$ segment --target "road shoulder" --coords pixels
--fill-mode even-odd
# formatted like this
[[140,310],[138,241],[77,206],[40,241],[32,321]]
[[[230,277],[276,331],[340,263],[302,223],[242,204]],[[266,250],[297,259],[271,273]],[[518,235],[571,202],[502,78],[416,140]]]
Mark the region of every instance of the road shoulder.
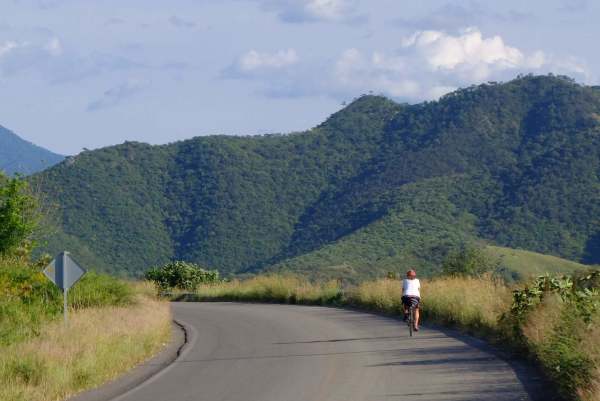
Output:
[[187,332],[183,324],[173,320],[171,341],[159,354],[137,366],[121,376],[96,388],[82,392],[68,399],[68,401],[110,401],[124,394],[142,384],[157,374],[170,365],[178,358],[187,342]]

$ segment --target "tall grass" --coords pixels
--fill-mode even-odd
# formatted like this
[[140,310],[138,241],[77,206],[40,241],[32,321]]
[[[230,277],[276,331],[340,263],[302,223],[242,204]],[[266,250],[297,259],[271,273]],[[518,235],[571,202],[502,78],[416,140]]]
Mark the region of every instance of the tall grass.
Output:
[[600,313],[597,313],[593,322],[588,331],[582,337],[581,349],[585,350],[592,361],[594,366],[591,372],[590,385],[586,388],[579,389],[579,394],[582,399],[588,401],[600,401]]
[[493,336],[499,329],[498,324],[500,317],[509,310],[512,299],[512,292],[503,282],[496,280],[489,276],[482,277],[449,277],[433,279],[424,283],[423,290],[424,305],[423,310],[423,315],[425,319],[447,326],[457,327],[476,335]]
[[[537,361],[565,398],[589,401],[600,401],[600,312],[589,325],[571,313],[569,305],[564,304],[560,297],[548,296],[521,321],[516,329],[508,324],[505,316],[510,316],[512,301],[512,288],[490,276],[477,277],[443,277],[422,281],[423,308],[422,313],[425,321],[453,327],[517,349]],[[394,280],[379,280],[362,283],[354,287],[342,288],[338,282],[314,283],[297,277],[272,275],[255,277],[247,280],[201,286],[193,296],[182,297],[188,300],[216,300],[272,302],[350,306],[391,314],[398,314],[402,311],[401,296],[401,282]]]
[[[48,280],[38,268],[25,264],[21,261],[14,259],[0,259],[0,346],[28,339],[39,335],[41,325],[59,317],[62,311],[62,295],[58,288]],[[89,272],[69,292],[69,307],[74,310],[92,307],[105,306],[119,306],[130,305],[134,303],[134,289],[126,283],[110,276]]]
[[317,304],[321,305],[332,304],[341,298],[341,290],[338,282],[334,281],[323,283],[313,283],[297,277],[289,276],[271,275],[273,276],[259,276],[243,281],[236,280],[214,284],[201,285],[193,296],[183,296],[189,300],[195,300],[214,301],[221,300],[255,302],[271,302],[301,304]]
[[28,341],[20,342],[4,347],[0,356],[0,399],[4,401],[46,401],[64,399],[80,391],[102,384],[146,359],[155,353],[169,340],[170,331],[169,304],[144,298],[134,306],[95,308],[74,311],[66,327],[59,321],[42,326],[39,336]]
[[153,354],[167,341],[170,334],[170,319],[168,303],[154,300],[146,295],[149,289],[142,285],[133,285],[108,276],[89,272],[69,292],[70,317],[68,326],[64,326],[62,320],[62,293],[41,273],[39,266],[31,265],[20,258],[0,258],[0,401],[44,401],[63,399],[74,393],[100,384],[135,365]]
[[78,309],[110,305],[111,306],[124,306],[133,304],[135,300],[135,293],[133,287],[128,283],[107,275],[94,272],[88,272],[73,288],[69,293],[69,304],[71,308]]
[[346,292],[344,300],[351,305],[389,313],[399,313],[403,309],[401,300],[402,288],[402,283],[395,280],[379,280],[370,282],[364,282]]

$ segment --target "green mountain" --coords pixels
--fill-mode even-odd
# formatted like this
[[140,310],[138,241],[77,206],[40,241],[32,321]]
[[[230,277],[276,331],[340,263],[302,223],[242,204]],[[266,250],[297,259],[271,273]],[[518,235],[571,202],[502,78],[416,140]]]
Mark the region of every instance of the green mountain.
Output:
[[53,165],[64,159],[63,156],[56,154],[22,139],[15,134],[4,127],[0,126],[0,171],[10,175],[17,173],[27,175],[40,171]]
[[301,133],[247,137],[209,136],[162,146],[129,143],[80,154],[32,178],[58,208],[59,231],[50,236],[47,249],[70,248],[83,262],[113,273],[136,276],[149,266],[173,259],[189,260],[230,273],[248,273],[265,269],[302,271],[310,274],[367,276],[414,265],[426,272],[434,271],[449,249],[464,241],[482,239],[497,245],[545,253],[587,263],[600,263],[600,90],[576,84],[567,78],[550,76],[535,77],[527,76],[502,84],[492,83],[460,90],[435,101],[414,105],[399,104],[382,97],[364,95],[317,127]]

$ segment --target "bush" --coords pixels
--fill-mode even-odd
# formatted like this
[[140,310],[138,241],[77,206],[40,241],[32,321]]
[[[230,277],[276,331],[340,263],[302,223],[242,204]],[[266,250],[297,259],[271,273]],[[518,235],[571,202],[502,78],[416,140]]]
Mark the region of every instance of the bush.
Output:
[[180,261],[176,261],[167,264],[161,267],[155,267],[146,272],[145,277],[148,281],[153,281],[160,292],[166,292],[174,288],[182,290],[193,291],[201,284],[207,284],[214,283],[219,281],[219,273],[215,270],[206,270],[195,264]]
[[483,248],[470,245],[463,245],[460,249],[449,252],[444,261],[442,267],[442,271],[444,275],[456,276],[458,275],[479,276],[487,272],[496,271],[499,267],[499,263],[489,258],[484,252]]
[[[42,324],[61,315],[63,302],[60,290],[44,276],[37,265],[29,265],[18,259],[12,258],[0,258],[0,345],[5,345],[21,341],[39,335]],[[134,299],[134,289],[127,283],[106,275],[89,272],[69,291],[69,308],[80,309],[91,307],[118,306],[132,303]]]
[[38,334],[42,323],[58,315],[62,310],[62,304],[59,290],[41,273],[26,265],[22,265],[15,261],[6,261],[0,260],[0,345],[5,345],[34,336]]
[[[577,390],[590,388],[594,378],[593,373],[596,365],[599,361],[598,348],[598,338],[594,338],[594,324],[600,311],[600,293],[596,287],[599,273],[591,271],[574,277],[555,277],[548,275],[538,277],[524,288],[513,291],[513,301],[510,312],[502,319],[509,324],[515,338],[534,353],[548,376],[557,384],[560,394],[566,399],[576,399]],[[549,307],[556,309],[554,319],[536,319],[536,314],[548,317]],[[587,347],[582,345],[586,339],[591,339],[592,347]],[[555,300],[554,304],[548,302],[548,300]]]
[[5,176],[0,172],[0,254],[6,255],[12,253],[18,248],[25,245],[28,250],[32,245],[27,241],[33,233],[38,224],[39,216],[37,199],[31,194],[27,183],[19,178],[9,178]]

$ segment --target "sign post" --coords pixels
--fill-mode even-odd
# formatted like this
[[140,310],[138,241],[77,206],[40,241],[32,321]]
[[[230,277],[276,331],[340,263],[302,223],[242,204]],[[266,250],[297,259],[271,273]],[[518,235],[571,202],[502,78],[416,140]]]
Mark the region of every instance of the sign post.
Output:
[[79,266],[70,256],[69,252],[64,251],[60,253],[43,271],[46,276],[58,287],[63,291],[63,299],[64,321],[66,325],[68,321],[68,291],[86,272],[86,270]]

